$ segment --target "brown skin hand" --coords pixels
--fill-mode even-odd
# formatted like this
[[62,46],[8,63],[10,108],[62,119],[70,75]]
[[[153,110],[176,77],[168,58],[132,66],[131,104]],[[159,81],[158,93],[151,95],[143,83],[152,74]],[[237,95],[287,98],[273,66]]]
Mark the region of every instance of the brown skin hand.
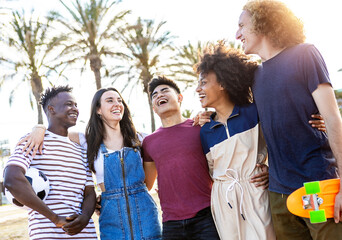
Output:
[[86,186],[84,192],[84,200],[82,204],[82,215],[74,214],[65,218],[70,222],[64,225],[63,228],[69,235],[73,235],[77,234],[83,230],[87,225],[91,217],[94,212],[96,203],[96,195],[93,186]]

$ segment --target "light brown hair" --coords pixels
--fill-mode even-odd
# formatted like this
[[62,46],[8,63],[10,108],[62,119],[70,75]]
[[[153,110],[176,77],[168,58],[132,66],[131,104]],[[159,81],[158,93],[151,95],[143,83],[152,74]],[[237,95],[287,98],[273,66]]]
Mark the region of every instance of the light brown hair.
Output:
[[248,2],[247,2],[243,8],[243,10],[248,11],[250,14],[255,33],[264,35],[269,39],[274,47],[281,48],[293,46],[305,42],[304,27],[302,21],[297,17],[294,14],[285,4],[279,1],[273,0],[253,0]]

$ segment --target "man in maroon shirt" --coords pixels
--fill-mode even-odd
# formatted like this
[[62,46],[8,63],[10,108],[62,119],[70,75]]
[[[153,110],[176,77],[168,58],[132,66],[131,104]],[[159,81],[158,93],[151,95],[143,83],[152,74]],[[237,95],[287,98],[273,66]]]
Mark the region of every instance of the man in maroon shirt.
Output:
[[151,189],[158,173],[158,185],[160,202],[163,213],[163,239],[219,239],[211,214],[210,207],[210,197],[212,182],[209,172],[207,162],[201,147],[199,126],[193,127],[192,125],[193,121],[182,117],[180,107],[182,96],[178,87],[174,82],[164,77],[159,77],[152,80],[149,85],[149,89],[154,110],[161,119],[162,127],[158,129],[153,133],[145,138],[143,142],[143,156],[147,187]]
[[158,185],[160,202],[163,213],[163,239],[194,239],[198,240],[205,239],[219,239],[211,213],[210,206],[210,198],[212,182],[209,172],[206,158],[203,152],[200,139],[200,126],[192,127],[193,121],[182,117],[180,107],[183,98],[178,87],[175,82],[164,77],[160,76],[153,79],[149,84],[149,92],[151,97],[154,110],[161,119],[162,126],[153,133],[145,138],[143,142],[143,152],[144,166],[146,177],[145,181],[148,189],[151,189],[158,173]]

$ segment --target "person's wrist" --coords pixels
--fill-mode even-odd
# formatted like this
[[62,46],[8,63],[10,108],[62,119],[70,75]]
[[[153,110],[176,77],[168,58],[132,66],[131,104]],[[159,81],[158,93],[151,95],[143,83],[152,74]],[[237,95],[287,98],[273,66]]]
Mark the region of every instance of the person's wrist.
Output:
[[91,217],[91,215],[89,218],[89,216],[85,214],[82,214],[78,216],[78,220],[82,225],[86,226],[88,223]]
[[51,220],[56,226],[57,226],[59,218],[57,214],[54,214]]
[[42,124],[38,124],[34,126],[32,130],[36,129],[40,129],[38,128],[43,129],[45,130],[43,131],[46,131],[46,127]]

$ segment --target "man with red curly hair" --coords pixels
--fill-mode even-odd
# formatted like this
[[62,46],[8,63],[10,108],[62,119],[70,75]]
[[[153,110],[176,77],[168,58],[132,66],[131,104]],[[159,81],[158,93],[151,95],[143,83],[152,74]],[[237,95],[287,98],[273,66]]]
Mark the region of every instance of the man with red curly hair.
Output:
[[[303,186],[303,182],[328,179],[338,177],[337,170],[342,170],[342,122],[325,63],[321,55],[314,45],[306,43],[302,23],[284,3],[271,0],[256,0],[247,2],[239,19],[239,28],[235,37],[243,42],[243,48],[246,54],[256,54],[261,57],[262,63],[255,72],[253,88],[253,93],[264,135],[268,146],[269,158],[269,184],[272,218],[277,237],[277,239],[342,239],[342,191],[336,196],[334,219],[328,219],[327,223],[311,224],[309,219],[297,217],[289,212],[286,207],[286,198],[295,190]],[[329,141],[326,134],[310,127],[308,123],[312,112],[319,112],[325,120]]]

